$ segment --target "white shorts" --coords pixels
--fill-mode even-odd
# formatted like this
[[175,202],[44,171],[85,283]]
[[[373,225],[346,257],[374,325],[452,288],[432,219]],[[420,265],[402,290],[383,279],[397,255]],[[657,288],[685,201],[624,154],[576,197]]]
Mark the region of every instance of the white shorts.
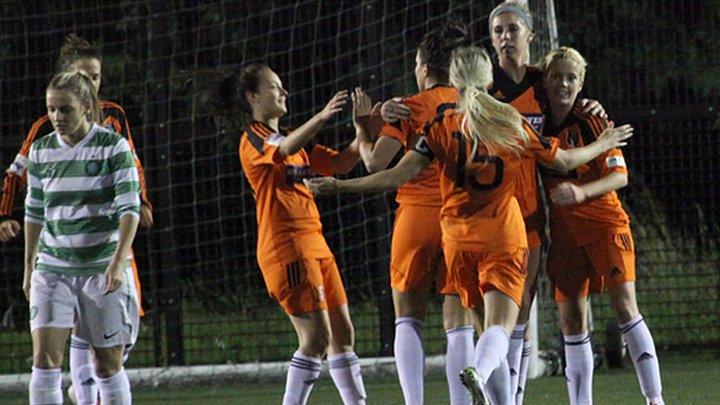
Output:
[[130,346],[134,344],[137,338],[139,327],[139,305],[132,270],[128,266],[124,271],[124,280],[121,286],[113,293],[106,295],[102,292],[105,286],[105,273],[88,276],[65,276],[57,273],[45,271],[33,271],[31,277],[30,302],[30,326],[32,331],[38,328],[71,328],[77,323],[77,336],[87,341],[92,347],[105,348],[121,345]]

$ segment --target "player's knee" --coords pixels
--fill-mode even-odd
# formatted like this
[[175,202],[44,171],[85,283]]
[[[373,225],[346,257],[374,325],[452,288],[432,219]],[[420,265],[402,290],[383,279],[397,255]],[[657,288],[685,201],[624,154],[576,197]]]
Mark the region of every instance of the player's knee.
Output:
[[62,366],[63,357],[63,353],[58,351],[54,351],[38,350],[33,356],[33,366],[37,368],[46,369],[51,369],[58,368]]
[[330,343],[331,335],[330,331],[324,328],[320,328],[317,330],[313,330],[300,344],[300,351],[304,354],[318,358],[323,357]]
[[111,377],[119,372],[122,368],[122,361],[110,361],[106,360],[100,361],[99,359],[96,363],[95,372],[99,378],[107,378]]
[[564,335],[569,336],[585,333],[587,328],[585,319],[578,317],[566,317],[561,320],[561,328]]
[[629,304],[625,303],[621,303],[613,306],[616,313],[618,322],[623,323],[631,321],[639,316],[639,312],[636,305]]

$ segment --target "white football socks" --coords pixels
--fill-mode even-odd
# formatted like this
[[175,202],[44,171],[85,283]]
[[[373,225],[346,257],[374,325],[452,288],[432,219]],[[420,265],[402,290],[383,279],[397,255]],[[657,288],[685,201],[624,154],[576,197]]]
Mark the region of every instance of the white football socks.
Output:
[[41,369],[33,366],[29,386],[29,401],[30,405],[59,404],[63,404],[63,397],[61,385],[62,381],[61,369]]
[[340,353],[342,354],[330,355],[327,356],[329,371],[332,379],[336,386],[345,405],[364,405],[366,400],[366,394],[362,377],[360,364],[357,355],[353,352]]
[[592,404],[592,385],[594,365],[593,355],[589,336],[587,332],[577,335],[564,336],[564,346],[566,367],[565,374],[569,397],[571,405],[588,405]]
[[130,382],[123,368],[121,370],[112,376],[107,378],[98,378],[98,382],[101,399],[101,403],[104,405],[130,405],[132,401]]
[[422,323],[417,319],[409,317],[398,317],[395,322],[396,327],[395,329],[394,352],[398,375],[406,404],[423,404],[424,398],[424,350],[422,344]]
[[469,404],[471,400],[469,393],[463,385],[459,377],[460,372],[464,369],[473,365],[474,347],[474,326],[469,325],[449,329],[445,331],[447,341],[446,354],[446,361],[445,365],[447,382],[448,382],[450,403],[451,405],[462,404]]
[[507,358],[509,367],[511,383],[511,391],[513,395],[517,393],[519,382],[519,377],[523,347],[523,341],[526,328],[526,324],[517,324],[510,337],[509,348]]
[[503,358],[500,364],[491,374],[485,386],[485,391],[491,404],[504,405],[510,405],[514,404],[515,396],[511,394],[511,382],[509,364],[508,366],[507,358]]
[[320,374],[321,366],[321,359],[307,356],[297,351],[293,355],[288,370],[285,391],[283,399],[283,405],[305,405],[314,385]]
[[641,388],[643,394],[649,404],[663,404],[661,379],[660,374],[659,364],[652,336],[642,316],[640,314],[638,317],[628,322],[619,325],[628,348],[630,356],[634,364]]
[[69,361],[71,378],[76,399],[78,405],[93,405],[97,403],[98,395],[98,387],[92,351],[89,343],[78,337],[73,335],[71,338],[69,354]]
[[493,325],[486,329],[481,335],[476,345],[473,362],[478,373],[484,382],[487,382],[492,372],[501,365],[502,360],[506,359],[509,343],[509,337],[505,329],[497,325]]
[[530,357],[532,350],[532,342],[528,340],[523,343],[523,348],[518,379],[518,384],[516,396],[516,405],[521,405],[523,404],[529,367]]

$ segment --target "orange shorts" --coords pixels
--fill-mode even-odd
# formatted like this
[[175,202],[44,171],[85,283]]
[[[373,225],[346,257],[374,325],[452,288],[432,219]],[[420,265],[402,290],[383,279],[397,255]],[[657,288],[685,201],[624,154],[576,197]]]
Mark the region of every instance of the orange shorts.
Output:
[[133,272],[135,283],[137,293],[138,301],[139,316],[142,317],[145,315],[142,305],[142,296],[140,280],[137,265],[133,254],[131,261],[130,259],[130,264]]
[[347,303],[346,295],[335,259],[331,256],[322,258],[302,258],[296,261],[277,263],[260,267],[270,296],[279,303],[282,308],[290,315],[319,311],[338,307]]
[[442,255],[440,216],[440,207],[435,207],[401,204],[397,210],[395,216],[391,248],[390,275],[392,287],[403,292],[413,291],[422,292],[429,292],[434,280],[437,293],[444,294],[454,294],[453,289],[448,289],[446,281],[447,275]]
[[445,244],[444,248],[445,260],[452,286],[458,293],[463,305],[467,308],[476,308],[482,304],[482,296],[486,291],[497,290],[510,297],[520,306],[522,299],[527,269],[528,253],[527,248],[518,248],[512,251],[495,250],[482,252],[461,250]]
[[553,286],[555,301],[565,301],[578,298],[587,297],[589,293],[596,294],[602,293],[605,289],[615,287],[629,281],[635,281],[636,276],[634,242],[630,233],[624,233],[611,235],[599,241],[582,246],[573,246],[558,244],[551,244],[548,257],[547,268],[548,276]]

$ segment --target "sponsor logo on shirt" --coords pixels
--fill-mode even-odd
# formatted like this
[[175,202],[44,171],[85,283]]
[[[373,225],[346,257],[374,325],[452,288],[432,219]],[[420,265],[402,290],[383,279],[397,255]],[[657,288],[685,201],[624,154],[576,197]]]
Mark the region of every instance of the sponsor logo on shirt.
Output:
[[538,133],[542,133],[543,128],[545,119],[544,115],[540,114],[527,114],[525,116],[529,122]]
[[286,137],[281,134],[277,133],[271,133],[267,138],[266,143],[269,145],[275,146],[279,146],[280,142]]

